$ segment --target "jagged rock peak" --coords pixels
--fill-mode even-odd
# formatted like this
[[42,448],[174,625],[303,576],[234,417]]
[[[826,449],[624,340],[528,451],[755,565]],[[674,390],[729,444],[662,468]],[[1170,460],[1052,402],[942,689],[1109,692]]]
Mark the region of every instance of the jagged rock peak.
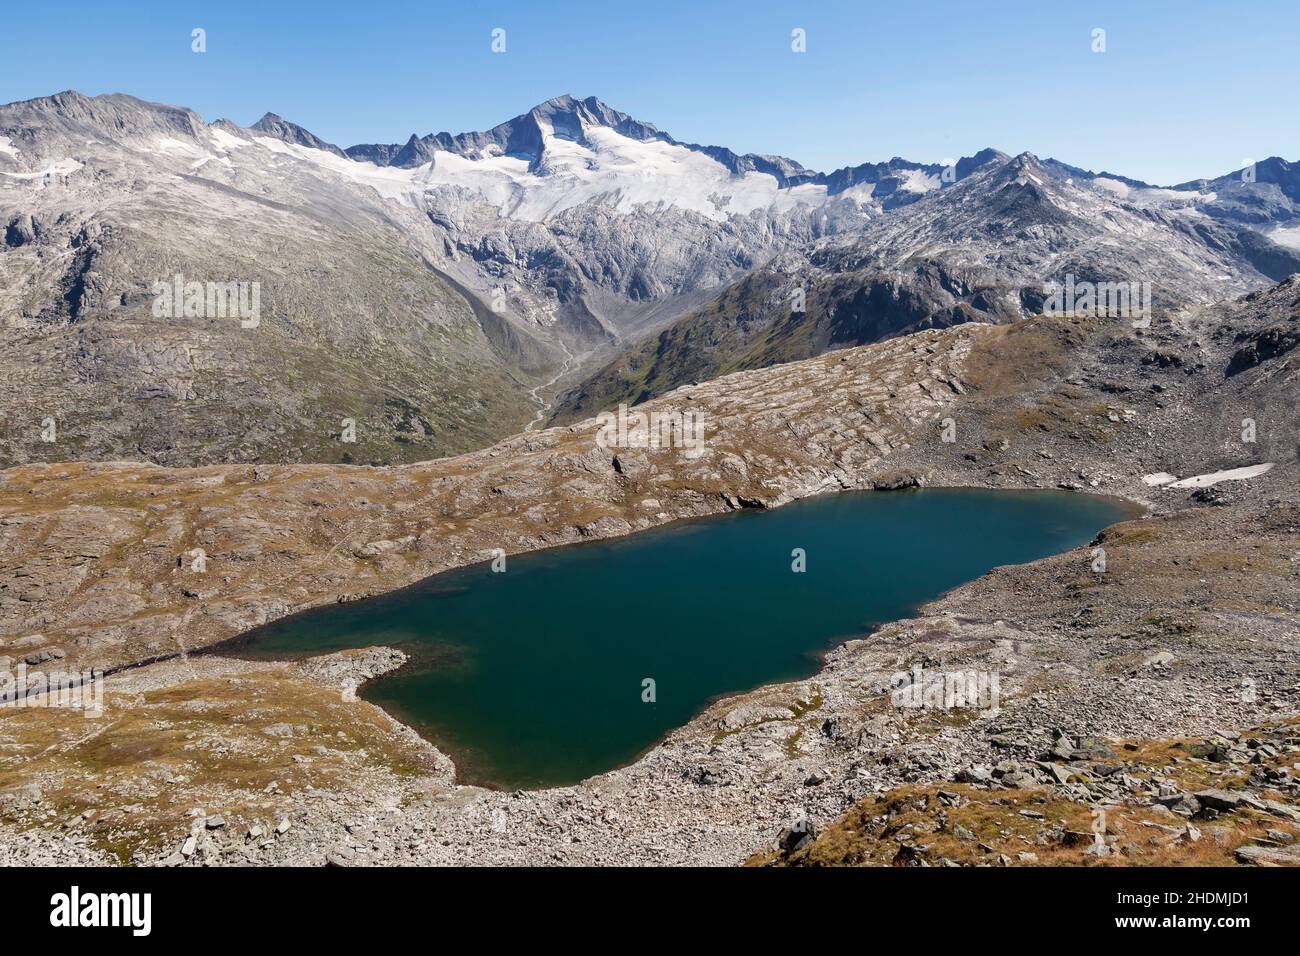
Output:
[[421,165],[432,160],[434,152],[440,150],[476,159],[495,154],[517,155],[536,163],[543,153],[547,137],[552,136],[589,145],[583,130],[595,126],[609,128],[622,135],[637,140],[661,139],[673,143],[672,138],[660,132],[654,125],[642,122],[611,108],[594,96],[579,100],[568,93],[544,101],[526,112],[488,130],[455,134],[441,132],[420,137],[413,134],[404,145],[360,144],[344,151],[350,158],[407,168]]
[[610,107],[594,96],[579,100],[569,94],[562,94],[534,107],[528,115],[547,119],[554,126],[558,118],[561,125],[558,129],[571,130],[574,123],[610,128],[624,135],[637,139],[651,139],[665,136],[652,124],[643,122]]
[[327,151],[346,159],[346,154],[338,147],[321,139],[303,127],[284,119],[275,113],[268,112],[249,129],[272,136],[289,143]]
[[1033,185],[1042,186],[1051,181],[1056,181],[1058,177],[1033,154],[1029,152],[1023,152],[993,167],[992,180],[998,184]]

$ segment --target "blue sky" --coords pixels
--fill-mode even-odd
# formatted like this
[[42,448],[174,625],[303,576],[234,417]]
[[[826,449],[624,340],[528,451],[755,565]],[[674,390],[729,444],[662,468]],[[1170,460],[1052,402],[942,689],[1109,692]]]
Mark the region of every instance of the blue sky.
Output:
[[[269,110],[345,147],[358,142],[402,142],[412,133],[485,129],[561,92],[595,96],[686,141],[785,155],[821,170],[897,156],[931,162],[967,155],[985,146],[1035,153],[1164,184],[1219,174],[1272,154],[1300,160],[1300,4],[1296,0],[1125,2],[810,2],[806,5],[730,0],[620,2],[297,3],[9,3],[0,13],[0,103],[73,88],[88,94],[116,91],[193,108],[208,120],[225,116],[247,126]],[[207,53],[192,54],[190,35],[195,26],[207,30]],[[807,31],[807,53],[792,53],[790,35],[796,26]],[[491,30],[506,29],[506,53],[491,53]],[[1106,53],[1092,53],[1092,30],[1106,29]]]

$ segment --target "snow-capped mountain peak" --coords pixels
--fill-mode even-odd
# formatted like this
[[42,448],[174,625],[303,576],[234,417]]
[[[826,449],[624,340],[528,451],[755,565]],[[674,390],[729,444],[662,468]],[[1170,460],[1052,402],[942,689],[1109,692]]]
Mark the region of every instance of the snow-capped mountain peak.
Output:
[[[1044,282],[1066,275],[1149,282],[1157,304],[1182,304],[1247,289],[1300,268],[1300,255],[1281,247],[1300,231],[1291,164],[1273,161],[1191,187],[1158,189],[1137,181],[987,149],[967,158],[928,164],[898,158],[818,173],[788,158],[685,143],[592,97],[558,96],[484,132],[411,136],[403,143],[339,149],[304,127],[271,112],[249,127],[118,94],[91,97],[69,92],[0,107],[0,317],[21,327],[68,328],[60,361],[86,370],[80,381],[121,381],[144,397],[191,394],[196,362],[239,353],[240,372],[222,387],[273,380],[284,366],[305,380],[333,365],[319,358],[350,342],[348,380],[362,382],[373,363],[417,394],[455,382],[458,403],[429,434],[470,436],[481,400],[498,401],[503,422],[533,376],[571,375],[710,306],[730,284],[764,274],[825,289],[824,324],[806,342],[860,341],[927,323],[1014,318],[1036,308]],[[265,334],[283,335],[293,350],[262,354],[259,337],[240,337],[220,322],[159,326],[149,320],[149,289],[181,272],[213,282],[235,279],[261,282]],[[109,329],[101,350],[86,352],[72,329]],[[772,296],[771,321],[790,324],[787,299]],[[137,347],[137,328],[166,346]],[[773,339],[769,359],[788,355]]]
[[306,129],[273,113],[268,112],[248,129],[259,133],[276,137],[286,142],[329,152],[341,157],[346,156],[339,147],[322,140]]
[[454,134],[443,132],[420,137],[413,133],[405,145],[360,144],[345,151],[349,157],[382,165],[410,168],[428,163],[436,152],[447,152],[472,160],[508,155],[536,162],[541,158],[548,140],[558,138],[587,145],[586,130],[592,128],[606,128],[632,140],[671,139],[658,131],[652,124],[644,123],[609,107],[594,96],[580,100],[566,93],[537,105],[527,112],[485,131]]

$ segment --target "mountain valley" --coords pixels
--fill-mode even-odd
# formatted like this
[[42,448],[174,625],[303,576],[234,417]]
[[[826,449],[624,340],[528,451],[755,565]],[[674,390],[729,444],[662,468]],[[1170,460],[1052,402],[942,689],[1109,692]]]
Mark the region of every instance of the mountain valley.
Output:
[[[100,712],[16,705],[0,713],[0,864],[170,865],[643,864],[789,865],[1294,864],[1300,813],[1300,168],[1275,156],[1233,173],[1164,187],[994,148],[941,164],[894,159],[819,173],[790,159],[683,142],[594,98],[559,96],[489,130],[341,147],[272,112],[248,127],[120,94],[66,93],[0,106],[0,672],[105,672]],[[701,519],[842,493],[904,496],[921,487],[1106,495],[1130,514],[1079,548],[990,571],[890,621],[865,621],[795,679],[716,697],[627,764],[567,786],[505,790],[470,783],[448,748],[357,694],[369,680],[428,663],[387,644],[271,661],[240,654],[248,632],[294,614],[372,599],[447,572]],[[993,709],[897,707],[897,675],[916,668],[998,675],[1002,698]],[[1141,288],[1118,309],[1054,305],[1053,288]],[[609,415],[620,407],[649,431],[609,442]],[[703,430],[691,446],[655,441],[688,417]],[[670,567],[662,605],[626,609],[672,622]]]
[[[0,359],[12,386],[3,396],[0,456],[5,462],[118,459],[174,465],[253,461],[396,463],[474,450],[539,421],[565,422],[704,378],[967,321],[1008,322],[1037,313],[1049,282],[1146,282],[1162,307],[1201,305],[1259,288],[1300,269],[1296,167],[1273,158],[1248,171],[1166,189],[987,148],[945,167],[896,159],[817,174],[786,158],[687,144],[590,98],[558,97],[484,133],[412,136],[406,144],[337,147],[273,113],[248,127],[122,96],[67,93],[0,107],[0,315],[7,331]],[[197,308],[159,322],[152,289],[179,276],[183,285],[257,284],[261,307],[256,323],[230,321],[221,310]]]

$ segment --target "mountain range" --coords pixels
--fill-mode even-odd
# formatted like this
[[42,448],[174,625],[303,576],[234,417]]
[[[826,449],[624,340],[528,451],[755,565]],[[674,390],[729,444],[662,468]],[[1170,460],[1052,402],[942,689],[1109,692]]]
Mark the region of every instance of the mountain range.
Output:
[[[1276,157],[1223,176],[1165,187],[990,148],[945,165],[891,159],[822,173],[787,158],[685,143],[596,99],[560,96],[484,132],[412,136],[404,143],[339,147],[270,112],[250,127],[127,96],[66,93],[0,107],[0,366],[9,385],[0,401],[2,462],[120,457],[175,465],[235,461],[350,461],[381,464],[457,454],[542,422],[572,420],[702,379],[962,321],[1008,322],[1043,310],[1047,285],[1065,280],[1148,283],[1156,310],[1177,310],[1253,291],[1300,270],[1300,168]],[[158,314],[158,289],[257,283],[259,314],[248,322],[200,306]]]

